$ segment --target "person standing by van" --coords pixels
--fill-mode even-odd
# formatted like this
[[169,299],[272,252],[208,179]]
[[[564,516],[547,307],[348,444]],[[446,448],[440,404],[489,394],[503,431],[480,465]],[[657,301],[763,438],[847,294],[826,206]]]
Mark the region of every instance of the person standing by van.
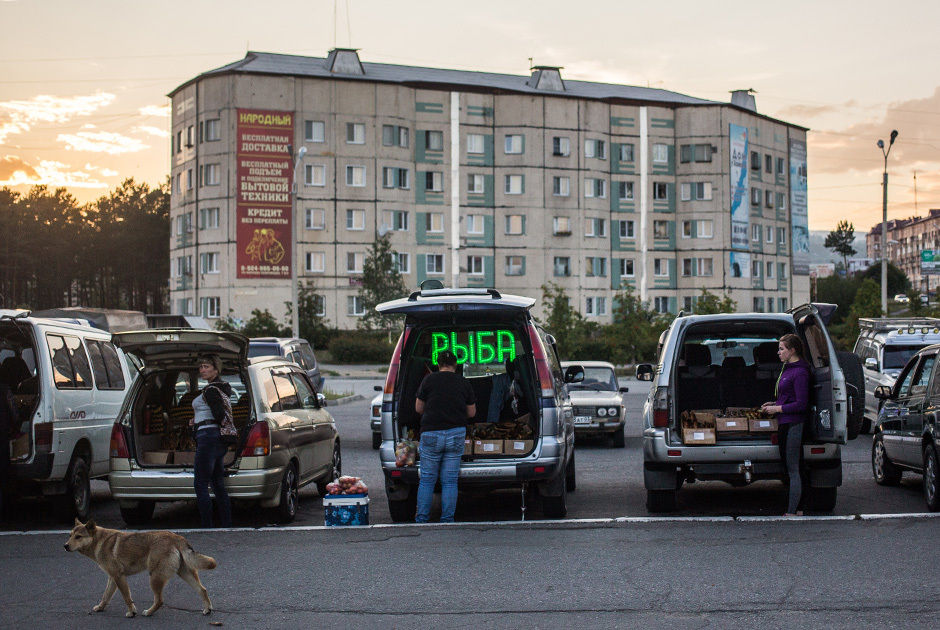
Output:
[[453,352],[445,350],[438,354],[439,371],[426,375],[418,388],[415,409],[421,416],[421,431],[419,452],[421,460],[417,504],[416,523],[428,523],[435,485],[440,477],[442,492],[442,511],[440,523],[453,522],[457,499],[457,483],[466,434],[467,419],[476,416],[475,394],[468,380],[456,372],[456,357]]
[[232,515],[231,502],[224,485],[224,459],[229,447],[222,442],[221,427],[225,414],[225,402],[222,396],[231,396],[232,390],[230,384],[221,379],[222,363],[220,357],[215,354],[206,354],[198,357],[197,364],[200,377],[209,383],[193,401],[194,417],[192,422],[195,433],[196,447],[194,469],[194,486],[202,527],[209,528],[213,527],[212,508],[212,500],[209,493],[209,486],[211,486],[218,505],[222,527],[232,527]]
[[803,357],[803,345],[799,337],[793,334],[786,334],[778,340],[778,356],[784,364],[777,382],[776,394],[777,398],[774,403],[764,403],[761,408],[766,413],[776,415],[778,423],[778,446],[783,464],[789,480],[789,497],[788,510],[785,516],[802,515],[802,445],[805,423],[809,407],[810,367]]

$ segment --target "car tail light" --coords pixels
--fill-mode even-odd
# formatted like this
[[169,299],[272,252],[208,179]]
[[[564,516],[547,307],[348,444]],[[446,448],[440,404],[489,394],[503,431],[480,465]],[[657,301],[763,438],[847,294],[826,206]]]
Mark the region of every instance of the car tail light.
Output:
[[529,336],[533,351],[533,357],[535,362],[540,383],[541,395],[544,398],[550,398],[554,397],[554,392],[553,381],[550,367],[544,353],[543,347],[537,331],[533,325],[528,326]]
[[270,454],[270,432],[269,427],[266,421],[260,421],[252,425],[247,437],[242,453],[242,457],[262,456],[266,456]]
[[372,408],[372,417],[375,418],[379,417],[381,413],[381,405],[373,405]]
[[653,402],[653,426],[659,428],[664,428],[669,426],[669,400],[668,389],[664,387],[659,387],[656,391]]
[[543,466],[537,466],[533,468],[533,472],[539,474],[543,474],[546,472],[546,468]]
[[811,454],[817,455],[820,454],[824,454],[825,452],[825,448],[823,447],[812,447],[811,450]]
[[402,471],[398,470],[393,470],[391,471],[390,472],[390,476],[393,477],[402,477]]
[[680,450],[667,450],[667,456],[673,457],[677,457],[682,455],[682,451]]
[[394,399],[394,389],[397,379],[399,371],[401,358],[401,354],[405,345],[410,330],[406,327],[399,339],[392,356],[388,371],[383,394],[383,402],[392,402]]
[[129,450],[126,441],[122,424],[116,423],[112,427],[109,451],[110,449],[110,457],[115,458],[130,458]]
[[35,449],[37,453],[39,452],[48,453],[52,451],[53,431],[53,424],[49,422],[45,423],[38,423],[34,425],[34,431]]

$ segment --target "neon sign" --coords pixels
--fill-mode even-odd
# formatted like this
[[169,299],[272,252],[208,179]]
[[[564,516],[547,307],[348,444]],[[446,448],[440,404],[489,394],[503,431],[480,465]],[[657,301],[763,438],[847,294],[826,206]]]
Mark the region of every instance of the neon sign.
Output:
[[432,345],[431,360],[436,366],[439,353],[448,349],[456,355],[458,365],[468,362],[478,364],[503,363],[507,360],[514,361],[516,354],[514,337],[511,331],[503,330],[494,331],[470,331],[466,333],[466,341],[462,343],[458,342],[458,336],[457,332],[431,334]]

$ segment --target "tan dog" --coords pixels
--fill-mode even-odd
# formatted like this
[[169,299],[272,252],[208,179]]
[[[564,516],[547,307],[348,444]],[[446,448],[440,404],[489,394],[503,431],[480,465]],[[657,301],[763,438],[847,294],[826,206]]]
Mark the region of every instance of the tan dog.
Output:
[[150,584],[155,597],[153,606],[143,612],[145,616],[151,615],[163,605],[163,590],[174,574],[178,575],[200,595],[204,603],[203,614],[208,616],[212,607],[207,591],[199,580],[198,570],[216,569],[217,563],[213,558],[197,553],[183,537],[167,531],[141,532],[130,533],[98,527],[92,519],[83,525],[77,518],[68,541],[64,546],[67,551],[77,551],[93,559],[108,576],[108,582],[100,603],[92,609],[96,612],[104,611],[117,589],[121,592],[127,606],[127,617],[136,616],[136,609],[129,590],[127,577],[147,570],[150,575]]

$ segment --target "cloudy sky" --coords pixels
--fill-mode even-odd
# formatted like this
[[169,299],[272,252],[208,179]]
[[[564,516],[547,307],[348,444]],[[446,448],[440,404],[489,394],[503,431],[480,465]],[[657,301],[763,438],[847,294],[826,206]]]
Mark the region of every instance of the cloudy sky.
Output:
[[128,177],[156,184],[168,173],[168,91],[198,74],[242,58],[247,50],[323,56],[335,45],[357,47],[363,60],[527,75],[530,63],[562,66],[565,78],[659,87],[703,98],[727,102],[733,89],[754,88],[759,112],[809,129],[809,220],[811,229],[832,229],[840,219],[849,219],[861,234],[881,220],[883,156],[875,143],[896,128],[900,134],[889,158],[889,218],[907,217],[940,207],[940,56],[935,52],[936,26],[940,21],[940,3],[932,1],[793,0],[789,2],[676,0],[671,2],[479,0],[469,3],[416,0],[270,0],[263,2],[204,0],[0,0],[0,158],[0,184],[24,191],[36,183],[67,187],[81,202],[95,199]]

